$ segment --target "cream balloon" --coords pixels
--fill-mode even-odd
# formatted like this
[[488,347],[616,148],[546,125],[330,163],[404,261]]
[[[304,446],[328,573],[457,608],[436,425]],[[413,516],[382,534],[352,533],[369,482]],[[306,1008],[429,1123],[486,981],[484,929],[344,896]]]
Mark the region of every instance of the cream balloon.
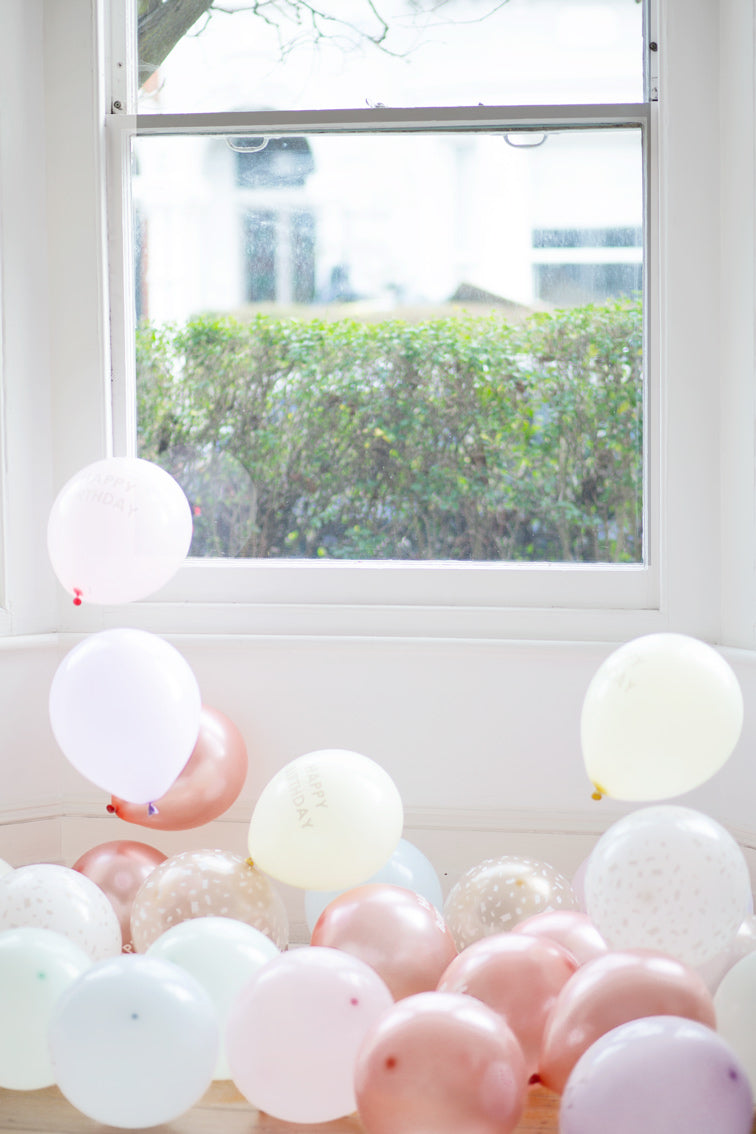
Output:
[[121,604],[142,599],[162,587],[173,576],[188,552],[192,535],[192,514],[187,498],[175,479],[158,465],[142,459],[121,457],[100,460],[81,469],[62,487],[53,504],[48,521],[47,539],[50,561],[61,584],[74,598],[74,603]]
[[716,1013],[718,1032],[733,1049],[743,1064],[751,1084],[756,1091],[756,1031],[753,1026],[756,1013],[756,952],[751,952],[740,960],[725,974],[714,995],[714,1005]]
[[73,869],[55,864],[32,864],[20,867],[0,877],[0,930],[27,927],[52,930],[69,938],[95,961],[119,954],[122,947],[122,936],[118,917],[108,897],[93,881]]
[[681,634],[661,633],[636,638],[610,654],[594,675],[583,701],[581,720],[581,744],[586,771],[598,794],[629,801],[663,800],[682,794],[708,781],[726,762],[740,737],[743,721],[743,697],[736,675],[723,657],[705,642]]
[[256,804],[250,824],[248,842],[251,858],[260,869],[282,882],[308,890],[339,890],[358,885],[378,871],[392,855],[402,835],[403,807],[398,790],[386,771],[371,759],[349,750],[331,749],[308,753],[288,763],[268,782]]

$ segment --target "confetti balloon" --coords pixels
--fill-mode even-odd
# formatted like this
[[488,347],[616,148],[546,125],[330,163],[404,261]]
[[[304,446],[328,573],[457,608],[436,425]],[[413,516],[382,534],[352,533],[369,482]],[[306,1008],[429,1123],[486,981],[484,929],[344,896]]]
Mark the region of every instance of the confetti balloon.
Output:
[[375,971],[358,958],[329,948],[309,947],[288,952],[270,961],[246,984],[229,1016],[226,1038],[228,1059],[234,1083],[255,1108],[289,1123],[326,1123],[355,1111],[354,1070],[357,1053],[370,1029],[393,1002],[390,992]]
[[513,856],[485,860],[466,872],[450,891],[444,905],[444,917],[460,951],[486,935],[513,929],[518,922],[537,913],[553,909],[571,909],[576,907],[576,900],[568,880],[547,863]]
[[523,1110],[527,1084],[525,1063],[518,1042],[502,1017],[474,997],[455,993],[431,992],[404,999],[383,1015],[370,1032],[359,1053],[355,1073],[359,1117],[367,1134],[416,1134],[420,1131],[449,1134],[475,1130],[476,1134],[508,1134],[516,1128]]
[[0,930],[26,926],[52,930],[69,938],[95,961],[120,953],[122,946],[121,928],[113,906],[104,892],[91,880],[73,869],[55,864],[32,864],[20,867],[0,877]]
[[166,859],[166,855],[157,849],[142,843],[126,840],[116,840],[97,845],[86,852],[73,864],[73,869],[78,871],[96,883],[109,899],[119,920],[124,951],[133,951],[130,922],[133,900],[142,884],[153,870]]
[[228,917],[244,922],[258,929],[281,950],[288,944],[288,920],[283,901],[268,879],[248,861],[227,852],[209,849],[182,852],[169,858],[151,872],[135,896],[132,907],[131,928],[134,947],[142,953],[163,933],[172,926],[191,919],[212,916]]
[[731,945],[747,913],[751,899],[750,874],[743,853],[734,838],[721,825],[703,813],[671,803],[639,809],[620,819],[603,834],[592,852],[585,879],[587,912],[612,948],[645,948],[669,953],[693,966],[703,964]]
[[581,719],[581,742],[587,775],[599,793],[623,800],[644,801],[669,799],[705,783],[729,758],[741,734],[743,719],[743,696],[735,673],[722,656],[706,643],[682,634],[662,633],[643,636],[623,645],[606,659],[591,681],[583,703]]
[[600,1038],[579,1060],[568,1081],[560,1106],[560,1134],[636,1134],[643,1130],[651,1134],[713,1134],[751,1134],[754,1100],[748,1078],[735,1053],[722,1037],[701,1023],[669,1016],[642,1018],[619,1026]]

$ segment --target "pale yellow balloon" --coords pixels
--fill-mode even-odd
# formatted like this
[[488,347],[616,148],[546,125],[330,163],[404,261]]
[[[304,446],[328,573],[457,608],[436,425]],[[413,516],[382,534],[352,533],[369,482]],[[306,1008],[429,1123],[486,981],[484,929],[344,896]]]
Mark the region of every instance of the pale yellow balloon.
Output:
[[682,634],[662,633],[635,638],[612,653],[598,669],[585,694],[581,718],[581,742],[586,771],[598,794],[629,801],[655,801],[675,797],[703,784],[725,764],[740,737],[743,721],[743,699],[738,680],[730,665],[714,648],[699,640]]
[[328,749],[305,754],[285,765],[268,783],[259,798],[250,823],[248,844],[251,857],[260,870],[284,883],[309,890],[342,890],[364,882],[390,859],[402,835],[403,807],[397,787],[384,769],[374,761],[350,750]]

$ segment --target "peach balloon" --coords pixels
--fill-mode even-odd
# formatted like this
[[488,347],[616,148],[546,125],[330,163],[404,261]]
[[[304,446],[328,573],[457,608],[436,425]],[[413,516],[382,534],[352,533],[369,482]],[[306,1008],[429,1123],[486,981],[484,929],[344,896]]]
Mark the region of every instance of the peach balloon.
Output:
[[167,856],[157,849],[140,842],[125,840],[116,840],[97,845],[83,854],[73,865],[73,869],[86,876],[103,890],[110,901],[118,917],[122,933],[123,951],[134,952],[130,923],[133,901],[142,884],[157,866],[166,861]]
[[484,938],[468,947],[448,966],[438,985],[439,992],[466,993],[485,1003],[505,1019],[520,1043],[529,1077],[537,1071],[544,1028],[549,1013],[559,994],[578,966],[571,954],[554,942],[520,934],[504,933]]
[[533,937],[545,938],[554,941],[570,952],[580,965],[608,952],[610,948],[590,918],[585,913],[575,910],[552,910],[541,914],[537,914],[519,923],[512,929],[511,933],[523,933]]
[[331,901],[321,914],[313,929],[311,944],[339,949],[358,957],[372,967],[383,979],[395,1000],[420,992],[434,990],[443,972],[457,953],[455,943],[438,910],[422,896],[410,890],[389,884],[374,883],[352,888]]
[[223,814],[238,797],[245,783],[248,765],[247,751],[243,737],[236,725],[219,710],[202,705],[197,741],[187,763],[167,792],[153,803],[139,805],[113,796],[108,809],[127,822],[158,830],[184,830],[201,826]]
[[714,1004],[705,982],[699,973],[675,958],[648,951],[609,952],[583,965],[565,985],[555,1003],[546,1024],[538,1072],[545,1086],[559,1093],[563,1091],[573,1068],[585,1051],[602,1036],[619,1025],[644,1017],[669,1015],[691,1019],[713,1028],[717,1025]]
[[358,1054],[355,1070],[355,1084],[359,1116],[367,1134],[414,1134],[431,1130],[435,1134],[508,1134],[516,1128],[523,1111],[527,1085],[525,1062],[516,1037],[501,1016],[473,997],[453,993],[427,992],[406,998],[384,1013],[367,1035]]

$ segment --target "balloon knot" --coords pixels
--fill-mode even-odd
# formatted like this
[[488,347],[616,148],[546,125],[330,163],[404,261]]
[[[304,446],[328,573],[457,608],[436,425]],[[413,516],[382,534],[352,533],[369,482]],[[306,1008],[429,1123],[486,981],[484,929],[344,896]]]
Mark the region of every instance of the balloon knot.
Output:
[[156,805],[152,801],[148,805],[148,815],[152,816],[158,814],[159,814],[159,810]]
[[106,811],[111,814],[115,814],[116,810],[115,806],[111,803],[106,805]]
[[249,857],[245,860],[245,864],[249,866],[250,868],[254,868],[255,866],[254,860],[250,857]]
[[82,591],[78,588],[73,588],[74,597],[73,599],[73,603],[76,607],[82,605]]
[[594,783],[593,785],[595,789],[591,797],[593,800],[598,801],[602,800],[605,794],[606,794],[600,785]]

